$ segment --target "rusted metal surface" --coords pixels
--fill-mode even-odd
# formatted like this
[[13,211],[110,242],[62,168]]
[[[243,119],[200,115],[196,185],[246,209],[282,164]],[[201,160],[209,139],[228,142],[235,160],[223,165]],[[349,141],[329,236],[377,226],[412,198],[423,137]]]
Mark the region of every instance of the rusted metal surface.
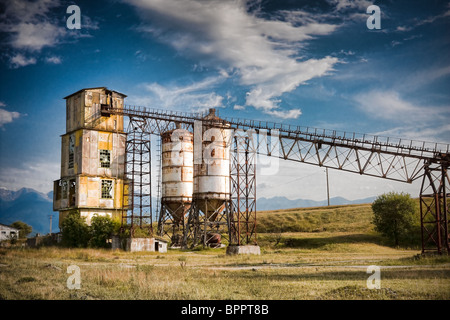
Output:
[[125,179],[123,194],[126,199],[123,203],[122,218],[122,229],[127,225],[131,226],[132,231],[134,227],[148,228],[151,235],[153,232],[152,198],[151,177],[151,144],[150,133],[145,131],[144,122],[139,118],[130,118],[128,129],[127,137],[125,169]]
[[[209,126],[203,126],[203,123],[196,123],[202,127],[194,127],[194,132],[201,135],[201,148],[194,148],[194,179],[193,202],[189,211],[189,215],[184,237],[184,246],[194,246],[200,243],[204,246],[208,246],[208,234],[218,234],[222,236],[228,236],[228,231],[230,203],[231,196],[230,191],[230,148],[228,141],[233,131],[226,127],[220,128]],[[216,116],[214,109],[210,109],[209,114],[204,117],[204,121],[209,124],[214,123],[221,123],[221,119]]]
[[[193,198],[199,208],[209,217],[221,206],[230,199],[230,147],[227,141],[229,141],[232,131],[228,129],[205,127],[203,131],[201,155],[194,154],[194,159],[201,159],[201,163],[194,165],[194,185]],[[206,117],[207,120],[218,120],[214,113]],[[209,202],[206,207],[206,200]]]
[[233,139],[232,165],[231,169],[232,193],[231,209],[229,219],[229,237],[230,245],[257,245],[256,218],[256,154],[254,141],[248,136],[235,135]]
[[165,133],[162,136],[162,201],[174,209],[181,203],[192,202],[193,186],[193,138],[192,133],[180,129],[176,129]]
[[439,254],[445,253],[450,254],[450,238],[448,227],[448,217],[450,213],[450,183],[449,174],[450,158],[436,163],[426,163],[425,168],[425,172],[421,186],[420,199],[421,223],[422,249],[422,253],[435,252]]
[[167,235],[171,240],[173,246],[178,246],[184,230],[186,221],[186,215],[191,205],[193,190],[193,134],[180,128],[163,133],[161,136],[162,143],[161,148],[161,165],[162,169],[161,182],[162,186],[161,205],[158,221],[158,234],[161,236]]
[[[432,250],[441,252],[448,247],[448,184],[448,159],[450,155],[450,144],[418,141],[347,132],[273,123],[251,120],[219,118],[214,114],[196,114],[129,106],[122,108],[111,108],[107,110],[110,114],[142,118],[149,133],[157,134],[174,129],[177,124],[190,131],[195,131],[195,123],[200,122],[206,127],[223,129],[244,130],[251,136],[257,136],[256,153],[286,160],[293,161],[402,182],[410,183],[419,179],[423,180],[421,199],[427,198],[432,203],[421,201],[423,251]],[[213,208],[221,207],[219,203],[209,203],[211,195],[206,191],[210,188],[200,188],[200,184],[207,186],[209,183],[200,182],[200,173],[196,189],[202,191],[204,202],[197,205],[195,198],[190,210],[211,210],[210,216],[217,215]],[[215,222],[208,219],[200,220],[200,216],[189,215],[189,218],[196,227],[186,233],[196,239],[201,232],[205,233],[208,224]],[[251,198],[243,193],[240,188],[233,187],[233,195],[241,201],[249,202]],[[225,200],[223,204],[224,212],[233,212],[240,209],[231,208],[229,200]],[[435,170],[430,168],[437,165],[440,169],[440,177],[434,176]],[[431,194],[424,190],[428,187],[432,189]],[[217,195],[224,194],[214,190]],[[203,167],[198,172],[206,171]],[[243,181],[239,178],[238,186]],[[249,174],[244,174],[247,180]],[[217,214],[218,218],[225,216]],[[442,162],[446,158],[446,165]],[[202,222],[205,227],[200,227]]]

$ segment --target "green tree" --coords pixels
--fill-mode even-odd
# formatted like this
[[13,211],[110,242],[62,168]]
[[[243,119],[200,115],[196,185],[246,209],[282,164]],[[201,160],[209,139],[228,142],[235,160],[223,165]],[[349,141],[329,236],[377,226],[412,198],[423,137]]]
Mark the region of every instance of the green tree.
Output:
[[393,241],[396,246],[398,246],[400,242],[411,238],[411,234],[415,231],[417,212],[417,206],[415,201],[411,198],[409,194],[391,192],[380,196],[372,203],[372,208],[374,215],[373,223],[375,224],[375,230]]
[[26,236],[32,232],[32,227],[29,225],[21,221],[16,221],[11,224],[11,227],[18,229],[19,229],[19,238],[26,238]]
[[90,227],[86,223],[84,218],[80,217],[79,212],[74,212],[67,215],[62,222],[61,226],[62,232],[62,242],[65,246],[72,247],[87,247],[90,239]]
[[107,242],[113,232],[117,229],[116,222],[111,219],[111,218],[103,216],[94,216],[91,221],[91,238],[88,244],[93,247],[107,247],[109,246]]

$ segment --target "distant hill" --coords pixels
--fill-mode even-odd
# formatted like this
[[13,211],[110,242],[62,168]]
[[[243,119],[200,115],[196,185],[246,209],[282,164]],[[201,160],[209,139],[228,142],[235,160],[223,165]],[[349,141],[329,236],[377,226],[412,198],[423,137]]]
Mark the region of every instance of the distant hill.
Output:
[[36,233],[47,234],[49,231],[49,215],[53,213],[52,228],[52,232],[58,232],[59,230],[58,226],[59,216],[57,212],[53,212],[52,207],[52,191],[48,194],[44,194],[28,188],[23,188],[17,191],[13,191],[2,188],[0,188],[0,223],[8,225],[16,221],[22,221],[30,225],[33,229],[31,235]]
[[[319,201],[300,199],[291,200],[284,197],[263,198],[265,197],[257,199],[257,211],[285,209],[298,208],[327,206],[327,200]],[[355,200],[348,200],[342,197],[338,197],[330,198],[330,205],[342,205],[357,204],[372,203],[376,198],[375,196],[367,198]]]
[[[49,215],[53,213],[52,232],[58,232],[59,214],[52,210],[53,192],[46,194],[41,193],[35,190],[27,188],[23,188],[17,191],[11,191],[0,187],[0,223],[8,225],[19,220],[31,225],[33,229],[32,234],[38,233],[45,234],[49,233]],[[261,198],[257,200],[257,211],[313,207],[327,206],[327,200],[319,201],[300,199],[291,200],[284,197],[275,197],[271,198]],[[330,198],[331,205],[340,205],[370,203],[376,198],[374,197],[351,201],[340,197]],[[157,199],[152,199],[154,205]]]

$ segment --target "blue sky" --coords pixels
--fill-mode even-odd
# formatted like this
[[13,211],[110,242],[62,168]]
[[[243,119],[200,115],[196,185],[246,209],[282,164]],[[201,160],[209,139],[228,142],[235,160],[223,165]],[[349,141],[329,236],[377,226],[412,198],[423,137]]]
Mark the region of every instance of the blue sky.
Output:
[[[450,4],[445,1],[342,1],[334,0],[312,1],[270,1],[138,0],[104,1],[17,0],[0,2],[0,37],[1,41],[0,70],[0,187],[11,189],[30,187],[46,193],[52,189],[52,181],[59,178],[60,148],[60,135],[65,132],[65,105],[63,97],[82,88],[102,86],[127,94],[126,103],[170,110],[201,111],[214,106],[222,116],[237,117],[421,140],[450,143],[450,36]],[[282,162],[277,176],[258,176],[258,196],[282,196],[323,200],[326,196],[324,169],[300,164]],[[404,184],[335,171],[330,173],[331,195],[357,199],[396,190],[418,195],[418,184]],[[70,30],[66,28],[67,6],[77,4],[81,10],[81,30]],[[381,30],[370,30],[366,27],[367,7],[374,4],[381,8]]]

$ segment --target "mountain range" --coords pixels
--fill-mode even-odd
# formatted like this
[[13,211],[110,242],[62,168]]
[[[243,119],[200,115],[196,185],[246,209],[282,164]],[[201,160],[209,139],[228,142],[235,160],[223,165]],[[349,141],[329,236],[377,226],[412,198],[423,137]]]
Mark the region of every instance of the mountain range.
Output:
[[[52,223],[52,232],[59,232],[58,221],[59,223],[59,213],[52,210],[53,192],[45,194],[29,188],[23,188],[17,191],[8,190],[4,188],[0,188],[0,224],[9,225],[16,221],[22,221],[33,227],[32,235],[37,233],[48,234],[50,227],[49,215],[53,214]],[[291,200],[284,197],[274,197],[270,198],[261,198],[257,199],[257,211],[306,207],[327,206],[327,200],[319,201],[300,199]],[[373,197],[351,201],[341,197],[330,198],[330,205],[337,205],[356,204],[365,203],[371,203],[377,197]]]
[[[292,208],[315,207],[322,206],[327,206],[327,200],[318,201],[312,200],[299,199],[291,200],[284,197],[278,197],[266,198],[262,197],[257,200],[256,206],[258,211],[267,210],[289,209]],[[375,196],[356,200],[348,200],[342,197],[338,197],[330,198],[330,205],[344,205],[355,204],[372,203],[376,198]]]
[[53,192],[49,192],[48,194],[41,193],[33,189],[27,188],[23,188],[17,191],[8,190],[4,188],[0,188],[0,223],[2,224],[9,225],[16,221],[22,221],[33,227],[32,228],[32,232],[29,236],[36,234],[36,233],[45,234],[49,233],[50,225],[49,215],[53,214],[52,223],[52,232],[58,232],[59,230],[58,226],[59,218],[58,213],[53,211]]

